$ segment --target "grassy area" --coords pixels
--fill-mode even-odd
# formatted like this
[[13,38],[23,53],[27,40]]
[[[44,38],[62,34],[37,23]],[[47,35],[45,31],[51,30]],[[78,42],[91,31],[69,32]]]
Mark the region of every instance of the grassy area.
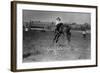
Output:
[[82,38],[82,36],[81,32],[78,32],[72,31],[72,35],[70,45],[68,42],[65,36],[61,36],[58,42],[59,43],[54,43],[52,42],[54,37],[54,33],[50,31],[45,32],[41,31],[34,31],[30,30],[32,31],[26,31],[28,32],[23,31],[23,62],[37,62],[50,61],[54,61],[69,60],[87,59],[90,59],[90,55],[91,57],[90,52],[91,51],[90,44],[90,33],[87,34],[87,38],[85,39]]

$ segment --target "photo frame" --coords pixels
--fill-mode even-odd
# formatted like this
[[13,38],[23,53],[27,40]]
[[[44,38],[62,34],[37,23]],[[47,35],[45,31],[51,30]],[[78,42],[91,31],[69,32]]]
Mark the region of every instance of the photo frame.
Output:
[[12,1],[11,4],[11,71],[15,72],[24,71],[30,71],[43,70],[62,69],[74,68],[91,67],[96,67],[97,65],[97,19],[97,6],[81,5],[53,3],[32,2],[18,1]]

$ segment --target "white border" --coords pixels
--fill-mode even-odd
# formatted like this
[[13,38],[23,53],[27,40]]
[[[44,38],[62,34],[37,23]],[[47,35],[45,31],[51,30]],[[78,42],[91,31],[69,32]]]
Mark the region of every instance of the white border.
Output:
[[[96,38],[96,35],[95,37],[96,33],[96,28],[95,30],[96,26],[96,19],[95,21],[96,17],[96,13],[94,12],[96,12],[94,8],[89,8],[73,7],[65,7],[55,6],[51,6],[47,5],[49,6],[43,5],[33,5],[29,4],[31,5],[27,4],[17,4],[17,69],[30,69],[34,68],[32,69],[38,68],[57,67],[69,66],[73,66],[88,65],[94,65],[97,63],[95,62],[96,56],[96,44],[95,46],[96,40],[95,42]],[[23,9],[32,10],[37,10],[52,11],[56,11],[71,12],[82,12],[91,13],[91,60],[82,60],[68,61],[64,61],[48,62],[39,62],[35,63],[37,62],[33,63],[22,63],[22,49],[23,51],[22,46],[23,48],[22,43],[22,36],[23,38],[22,32],[23,34],[22,29],[22,20],[23,22],[22,17],[22,11]]]

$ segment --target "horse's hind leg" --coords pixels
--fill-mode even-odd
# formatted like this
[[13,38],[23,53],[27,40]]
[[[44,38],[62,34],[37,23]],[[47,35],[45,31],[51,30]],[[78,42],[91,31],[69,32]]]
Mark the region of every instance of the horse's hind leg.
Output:
[[56,34],[53,40],[56,40],[57,34]]
[[56,34],[53,40],[54,43],[57,37],[57,34]]
[[56,39],[57,41],[57,38],[59,34],[60,33],[55,33],[55,37],[54,37],[53,41],[54,43]]
[[60,33],[57,35],[56,42],[57,43],[61,34]]

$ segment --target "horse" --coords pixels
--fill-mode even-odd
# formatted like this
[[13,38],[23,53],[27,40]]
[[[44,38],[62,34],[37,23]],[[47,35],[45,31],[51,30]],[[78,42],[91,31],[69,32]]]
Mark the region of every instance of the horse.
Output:
[[59,38],[62,34],[64,37],[66,33],[66,37],[69,43],[71,40],[71,30],[70,32],[71,28],[69,25],[64,25],[63,23],[59,23],[54,32],[55,36],[53,40],[53,42],[56,42],[57,43],[59,39]]

